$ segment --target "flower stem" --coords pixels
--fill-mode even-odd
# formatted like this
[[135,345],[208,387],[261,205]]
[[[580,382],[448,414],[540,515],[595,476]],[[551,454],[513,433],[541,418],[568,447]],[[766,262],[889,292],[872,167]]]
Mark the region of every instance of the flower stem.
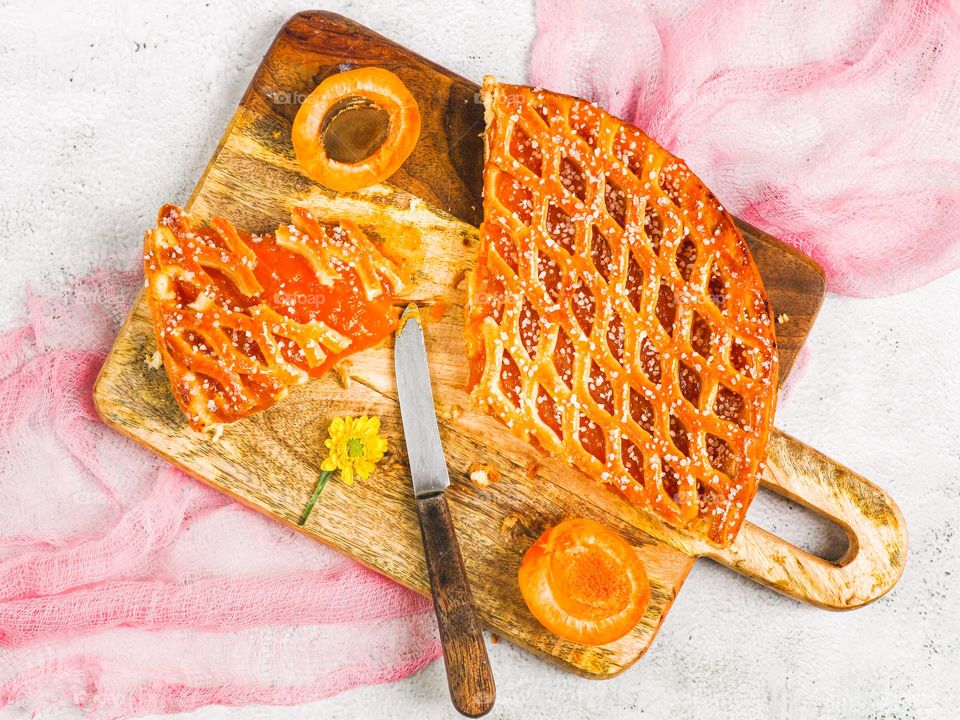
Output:
[[320,495],[333,471],[322,471],[319,476],[317,484],[311,497],[298,522],[298,525],[303,526],[311,513]]

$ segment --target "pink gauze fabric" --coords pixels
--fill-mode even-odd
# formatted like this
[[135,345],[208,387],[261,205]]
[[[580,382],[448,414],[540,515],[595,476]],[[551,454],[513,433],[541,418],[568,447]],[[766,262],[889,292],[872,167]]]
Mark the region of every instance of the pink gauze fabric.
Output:
[[235,503],[177,471],[99,422],[91,402],[92,384],[134,294],[141,273],[100,272],[50,296],[29,295],[29,324],[0,336],[0,706],[12,704],[32,712],[73,704],[95,719],[183,711],[209,704],[298,703],[318,699],[354,686],[395,680],[418,670],[440,653],[431,603],[341,555]]
[[538,86],[587,98],[639,127],[686,162],[734,213],[815,258],[825,269],[831,291],[858,296],[876,296],[901,292],[922,285],[960,266],[960,19],[957,2],[904,0],[856,3],[827,0],[787,3],[752,0],[661,0],[537,0],[538,35],[531,58],[531,81]]

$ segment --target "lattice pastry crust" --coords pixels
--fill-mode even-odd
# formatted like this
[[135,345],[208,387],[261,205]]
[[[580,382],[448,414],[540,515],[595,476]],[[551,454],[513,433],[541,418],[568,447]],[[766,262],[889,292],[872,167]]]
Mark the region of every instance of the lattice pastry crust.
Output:
[[147,294],[158,346],[175,397],[192,428],[199,430],[236,420],[269,407],[285,396],[289,388],[321,374],[343,357],[373,345],[394,331],[398,317],[392,299],[402,286],[401,271],[353,222],[319,222],[303,207],[293,210],[292,225],[279,227],[274,235],[252,236],[238,232],[229,221],[215,216],[206,228],[175,206],[165,205],[159,212],[157,227],[146,232],[144,264]]
[[518,86],[500,85],[488,78],[482,88],[487,114],[483,223],[477,265],[470,277],[466,329],[472,399],[518,434],[619,492],[633,504],[724,545],[733,541],[758,486],[775,404],[778,363],[771,311],[757,268],[732,219],[682,161],[665,151],[639,130],[579,99]]

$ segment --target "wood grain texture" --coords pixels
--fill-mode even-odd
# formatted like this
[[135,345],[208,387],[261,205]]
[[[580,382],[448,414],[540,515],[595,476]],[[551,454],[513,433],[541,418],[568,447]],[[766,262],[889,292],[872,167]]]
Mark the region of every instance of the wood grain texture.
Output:
[[[440,429],[453,484],[447,493],[481,622],[498,633],[589,678],[614,676],[637,660],[649,646],[697,555],[708,555],[787,594],[831,607],[851,607],[885,593],[899,574],[906,548],[902,520],[887,495],[798,442],[776,435],[765,484],[835,516],[855,536],[852,553],[839,564],[816,562],[789,544],[747,524],[734,548],[722,551],[664,527],[569,468],[514,438],[494,419],[469,410],[462,331],[465,272],[475,260],[482,168],[482,113],[477,86],[344,18],[314,12],[298,14],[283,28],[264,59],[190,201],[189,210],[202,219],[218,213],[249,232],[265,232],[288,220],[291,206],[303,204],[319,215],[347,215],[374,231],[386,221],[414,225],[422,231],[429,261],[406,299],[418,302],[428,319],[424,329]],[[349,388],[344,389],[331,374],[298,388],[271,410],[227,427],[218,443],[189,431],[171,395],[165,374],[144,364],[155,348],[148,310],[141,297],[132,310],[102,370],[94,396],[103,420],[219,490],[345,553],[422,594],[429,593],[429,582],[403,444],[390,343],[353,357]],[[380,65],[397,73],[418,100],[424,127],[416,150],[389,183],[357,194],[335,196],[299,174],[288,134],[299,101],[324,77],[348,65]],[[545,529],[568,517],[590,517],[616,530],[635,546],[651,577],[652,599],[642,622],[628,635],[603,647],[588,647],[558,639],[539,625],[524,607],[515,574],[525,551]],[[782,377],[790,368],[818,310],[823,294],[823,278],[815,264],[750,226],[740,224],[761,270],[775,312],[790,316],[777,327]],[[349,487],[331,480],[304,527],[295,525],[311,493],[325,451],[323,441],[332,416],[378,414],[391,449],[371,479]],[[497,467],[503,479],[484,488],[472,485],[468,475],[476,463]]]
[[765,485],[784,496],[817,511],[843,528],[849,542],[847,552],[835,562],[828,562],[793,546],[754,525],[748,525],[730,548],[704,547],[699,554],[711,557],[739,572],[772,588],[826,609],[851,609],[872,601],[892,588],[901,575],[906,560],[907,536],[904,518],[889,496],[875,485],[794,438],[775,430],[768,447],[767,468],[764,478]]
[[425,555],[443,651],[447,678],[452,701],[459,712],[469,717],[480,717],[492,709],[496,695],[494,679],[485,644],[481,631],[448,504],[442,493],[430,497],[417,499],[417,506]]

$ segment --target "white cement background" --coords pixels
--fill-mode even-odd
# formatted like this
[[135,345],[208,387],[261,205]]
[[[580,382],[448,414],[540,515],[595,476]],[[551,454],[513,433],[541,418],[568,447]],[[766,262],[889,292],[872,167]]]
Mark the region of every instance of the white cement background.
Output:
[[[829,296],[812,335],[807,370],[779,411],[777,424],[887,488],[898,499],[911,531],[911,551],[903,579],[893,592],[870,607],[844,614],[827,613],[783,598],[707,561],[697,563],[652,649],[636,667],[613,681],[591,682],[567,674],[504,642],[489,647],[498,685],[497,718],[837,718],[954,718],[960,705],[960,439],[960,320],[960,271],[913,293],[866,302]],[[213,150],[252,73],[283,20],[305,6],[294,2],[160,3],[0,2],[0,329],[18,320],[24,282],[41,285],[100,264],[127,266],[138,253],[142,232],[164,201],[184,202]],[[529,2],[368,0],[324,3],[472,79],[491,71],[510,82],[526,80],[528,49],[536,30]],[[357,689],[319,703],[293,708],[210,708],[191,714],[197,720],[450,717],[442,665],[436,662],[419,675],[391,685]],[[757,500],[750,518],[814,548],[834,548],[832,536],[783,503]]]

